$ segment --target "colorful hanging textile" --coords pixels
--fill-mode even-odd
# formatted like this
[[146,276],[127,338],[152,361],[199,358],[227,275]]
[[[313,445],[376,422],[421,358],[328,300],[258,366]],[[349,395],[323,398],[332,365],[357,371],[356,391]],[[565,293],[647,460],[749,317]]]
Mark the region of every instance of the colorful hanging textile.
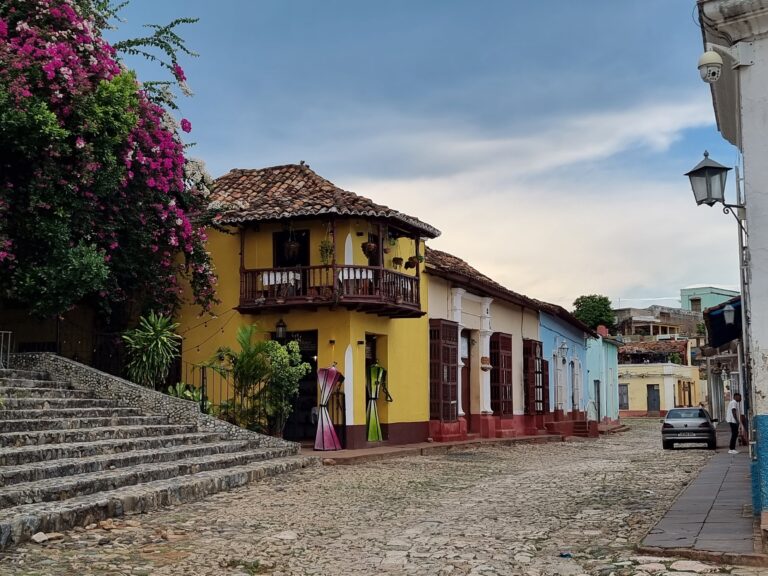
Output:
[[333,393],[337,385],[344,381],[344,376],[338,371],[334,365],[330,368],[323,368],[318,370],[318,382],[320,389],[320,400],[318,420],[315,444],[313,449],[326,451],[331,450],[341,450],[342,447],[333,425],[328,409],[328,404]]
[[377,363],[370,366],[369,376],[367,384],[367,407],[366,411],[367,423],[367,440],[370,442],[377,442],[383,440],[377,406],[380,391],[386,377],[386,370]]

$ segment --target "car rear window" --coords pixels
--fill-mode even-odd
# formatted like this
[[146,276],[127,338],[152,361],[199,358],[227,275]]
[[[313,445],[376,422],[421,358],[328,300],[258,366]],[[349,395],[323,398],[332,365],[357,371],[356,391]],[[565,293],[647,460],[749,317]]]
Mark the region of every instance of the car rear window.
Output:
[[706,418],[706,414],[704,410],[699,409],[689,410],[673,410],[668,411],[667,418],[670,419],[683,419],[687,418],[691,419],[698,418]]

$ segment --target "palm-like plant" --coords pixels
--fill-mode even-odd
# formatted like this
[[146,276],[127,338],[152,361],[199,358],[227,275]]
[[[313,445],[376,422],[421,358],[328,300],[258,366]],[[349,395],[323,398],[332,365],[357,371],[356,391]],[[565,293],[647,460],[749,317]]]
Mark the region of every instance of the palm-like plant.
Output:
[[153,388],[158,385],[162,385],[167,377],[172,360],[178,356],[181,338],[175,331],[178,327],[178,323],[174,323],[171,318],[151,312],[148,316],[140,318],[139,324],[136,328],[126,331],[122,336],[125,343],[128,360],[126,368],[129,379],[142,386]]
[[207,365],[220,374],[232,378],[237,398],[227,403],[225,419],[261,432],[281,436],[286,421],[293,409],[293,401],[298,393],[298,382],[310,369],[309,364],[302,362],[298,344],[290,341],[285,347],[275,340],[254,340],[259,328],[253,325],[244,325],[239,328],[236,337],[240,350],[236,351],[229,347],[221,347]]

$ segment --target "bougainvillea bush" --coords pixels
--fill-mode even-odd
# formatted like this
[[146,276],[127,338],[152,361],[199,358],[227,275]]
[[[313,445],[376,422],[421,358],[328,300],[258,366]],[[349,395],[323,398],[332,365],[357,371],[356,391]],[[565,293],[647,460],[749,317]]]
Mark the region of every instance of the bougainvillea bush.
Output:
[[[205,247],[206,191],[190,168],[177,127],[167,110],[140,85],[134,73],[122,66],[113,47],[103,39],[98,14],[87,0],[3,0],[0,4],[0,299],[18,302],[40,316],[58,315],[80,302],[92,302],[107,314],[115,305],[129,300],[168,314],[178,305],[181,295],[178,278],[187,275],[197,304],[207,311],[215,301],[215,276]],[[171,72],[180,83],[185,79],[182,68],[174,60]],[[184,131],[192,129],[188,120],[182,120]]]

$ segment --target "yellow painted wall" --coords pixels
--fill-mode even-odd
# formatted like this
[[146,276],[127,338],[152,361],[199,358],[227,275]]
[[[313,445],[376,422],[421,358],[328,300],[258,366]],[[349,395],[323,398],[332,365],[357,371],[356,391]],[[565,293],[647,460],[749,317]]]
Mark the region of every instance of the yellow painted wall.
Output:
[[[385,403],[382,395],[379,406],[382,423],[427,421],[429,417],[428,319],[426,315],[417,319],[392,319],[339,308],[318,307],[317,311],[295,307],[285,313],[241,314],[234,309],[239,303],[240,234],[226,234],[211,229],[208,245],[219,278],[217,294],[222,303],[214,307],[215,317],[199,317],[199,308],[189,305],[183,306],[178,316],[179,332],[183,337],[182,362],[196,364],[210,360],[218,348],[225,345],[236,347],[235,335],[240,325],[257,323],[265,332],[274,331],[275,325],[282,317],[289,333],[308,330],[318,330],[318,367],[329,366],[335,361],[347,380],[345,386],[353,385],[354,421],[346,424],[365,424],[365,346],[358,344],[368,334],[376,334],[380,362],[388,371],[388,385],[395,402]],[[247,232],[245,238],[245,263],[247,268],[268,268],[272,266],[272,233],[284,229],[282,225],[265,224]],[[337,262],[343,263],[345,238],[351,233],[354,261],[360,265],[368,264],[360,245],[368,237],[357,237],[356,232],[362,230],[367,234],[368,226],[366,221],[340,221],[336,228]],[[294,229],[310,229],[311,263],[320,265],[319,243],[325,236],[326,224],[322,220],[295,224]],[[422,269],[421,290],[422,309],[426,310],[428,286]],[[350,375],[345,364],[345,351],[351,346],[354,367]],[[399,243],[410,244],[406,257],[413,253],[413,242],[402,238]],[[185,300],[189,301],[188,289]]]
[[619,365],[619,384],[628,384],[629,405],[628,410],[633,411],[647,411],[647,385],[659,385],[660,409],[664,411],[674,408],[676,404],[681,405],[680,382],[688,382],[691,388],[691,403],[694,407],[701,399],[701,394],[698,377],[699,372],[698,367],[667,363],[663,364],[633,364]]

